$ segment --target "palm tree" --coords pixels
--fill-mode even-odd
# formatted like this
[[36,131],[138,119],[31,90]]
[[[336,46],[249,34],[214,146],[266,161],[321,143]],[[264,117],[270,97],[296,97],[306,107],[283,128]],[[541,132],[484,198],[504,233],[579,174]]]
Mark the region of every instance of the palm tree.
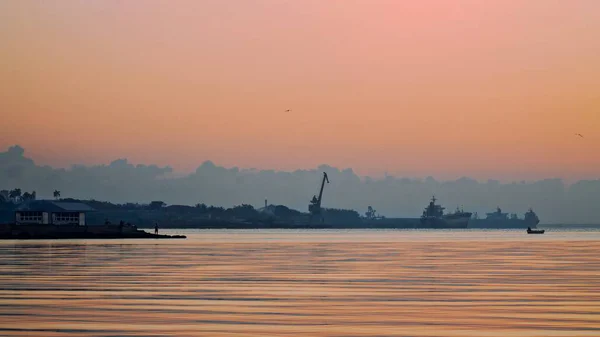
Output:
[[16,189],[10,191],[8,196],[14,200],[16,200],[21,197],[22,193],[20,188],[16,188]]
[[54,198],[56,199],[60,198],[61,194],[61,192],[57,190],[56,189],[53,193]]

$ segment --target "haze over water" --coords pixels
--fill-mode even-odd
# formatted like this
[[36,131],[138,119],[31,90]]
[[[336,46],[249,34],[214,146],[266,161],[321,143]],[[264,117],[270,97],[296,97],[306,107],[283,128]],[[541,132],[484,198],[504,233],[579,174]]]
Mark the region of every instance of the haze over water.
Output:
[[0,336],[581,336],[599,336],[600,330],[600,231],[551,231],[543,235],[527,235],[522,231],[461,231],[312,230],[308,231],[274,230],[211,231],[186,231],[188,240],[124,240],[0,241]]

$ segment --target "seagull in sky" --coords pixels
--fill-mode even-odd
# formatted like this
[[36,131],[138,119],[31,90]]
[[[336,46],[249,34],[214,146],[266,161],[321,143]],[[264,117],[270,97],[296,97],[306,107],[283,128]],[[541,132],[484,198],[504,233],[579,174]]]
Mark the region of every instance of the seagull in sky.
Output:
[[577,133],[575,134],[575,135],[580,137],[583,138],[585,137],[581,134],[579,133]]

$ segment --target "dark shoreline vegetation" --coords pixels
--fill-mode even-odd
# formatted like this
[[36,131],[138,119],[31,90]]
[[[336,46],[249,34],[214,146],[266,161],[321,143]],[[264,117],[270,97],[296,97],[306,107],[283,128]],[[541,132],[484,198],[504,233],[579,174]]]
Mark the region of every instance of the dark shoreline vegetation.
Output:
[[[255,209],[252,205],[244,204],[228,208],[198,204],[194,206],[182,205],[167,205],[161,201],[154,201],[148,204],[131,203],[117,204],[105,201],[89,200],[83,200],[71,198],[56,199],[62,202],[80,202],[88,205],[96,210],[87,214],[86,222],[91,225],[127,223],[142,228],[153,228],[158,223],[160,228],[343,228],[361,228],[365,225],[359,213],[353,210],[333,209],[324,209],[325,213],[329,215],[331,220],[327,224],[317,223],[309,223],[310,215],[281,205],[269,205],[265,208]],[[20,203],[10,202],[0,202],[0,223],[9,224],[14,222],[14,212]],[[392,227],[388,223],[387,227]]]
[[[127,203],[121,204],[104,201],[57,197],[56,200],[63,202],[80,202],[88,205],[96,211],[86,214],[86,221],[90,226],[107,224],[117,225],[121,222],[135,226],[141,229],[153,229],[157,223],[160,228],[171,229],[273,229],[329,228],[333,229],[370,228],[423,228],[419,224],[419,218],[389,218],[378,216],[375,210],[371,208],[362,216],[354,210],[323,208],[323,215],[325,222],[311,220],[309,213],[296,210],[283,205],[270,205],[257,209],[250,205],[244,204],[228,208],[198,204],[194,206],[184,205],[167,205],[161,201],[153,201],[148,204],[136,203]],[[21,197],[19,202],[0,200],[0,224],[14,224],[14,211],[23,202],[28,201]],[[573,228],[593,228],[599,226],[592,224],[544,224],[545,226]],[[56,191],[55,195],[59,196],[60,192]],[[27,195],[35,195],[33,191]]]

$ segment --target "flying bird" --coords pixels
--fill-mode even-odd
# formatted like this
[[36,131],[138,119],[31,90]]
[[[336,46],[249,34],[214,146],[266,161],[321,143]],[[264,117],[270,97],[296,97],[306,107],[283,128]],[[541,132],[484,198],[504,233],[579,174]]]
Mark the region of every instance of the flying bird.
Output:
[[581,134],[579,133],[577,133],[575,134],[575,135],[580,137],[583,138],[585,137]]

